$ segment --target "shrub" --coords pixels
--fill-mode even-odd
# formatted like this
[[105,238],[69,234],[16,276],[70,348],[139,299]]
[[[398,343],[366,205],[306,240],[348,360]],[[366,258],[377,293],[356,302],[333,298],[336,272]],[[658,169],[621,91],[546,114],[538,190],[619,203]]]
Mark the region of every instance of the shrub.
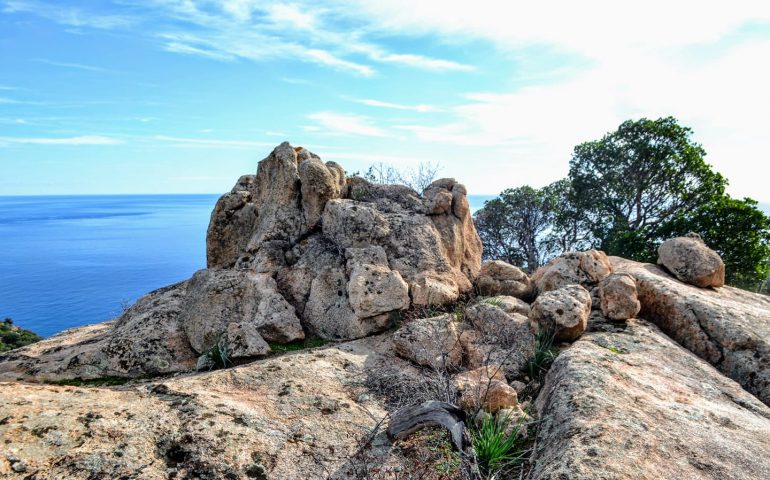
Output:
[[487,477],[492,477],[499,472],[504,473],[524,461],[526,457],[525,439],[521,432],[523,426],[519,423],[515,423],[507,416],[499,416],[485,415],[479,425],[470,427],[472,444],[480,472]]

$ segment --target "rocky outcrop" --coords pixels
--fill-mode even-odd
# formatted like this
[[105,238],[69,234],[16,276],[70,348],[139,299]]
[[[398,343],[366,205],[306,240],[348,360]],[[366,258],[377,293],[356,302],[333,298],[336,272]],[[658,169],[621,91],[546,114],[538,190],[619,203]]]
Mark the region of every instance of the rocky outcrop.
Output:
[[588,291],[580,285],[569,285],[555,290],[545,292],[538,296],[532,307],[529,318],[536,325],[554,335],[554,340],[570,342],[575,340],[585,331],[592,304],[591,297]]
[[534,289],[532,283],[526,273],[516,267],[502,261],[496,260],[491,260],[482,264],[481,270],[475,284],[480,295],[491,296],[503,295],[526,299],[531,297]]
[[708,247],[697,234],[691,233],[684,237],[679,237],[667,240],[658,247],[658,264],[663,266],[681,281],[700,287],[723,287],[725,280],[725,266],[720,256]]
[[536,404],[541,420],[537,437],[532,480],[571,478],[575,479],[763,479],[770,470],[770,409],[704,362],[678,346],[651,324],[642,320],[630,320],[625,324],[598,322],[568,349],[560,354],[551,368]]
[[636,282],[632,276],[628,274],[617,273],[609,275],[602,280],[599,287],[599,295],[601,307],[604,316],[613,320],[625,320],[629,318],[634,318],[639,312],[641,307],[637,294]]
[[[301,352],[288,356],[267,359],[231,369],[113,387],[75,387],[14,382],[0,385],[0,477],[11,480],[30,478],[74,480],[136,478],[149,479],[188,478],[211,479],[298,479],[355,478],[357,438],[365,438],[386,414],[385,407],[359,386],[369,371],[405,363],[387,352],[392,346],[383,338],[373,337],[340,346]],[[374,439],[374,455],[390,444],[382,433]]]
[[689,350],[710,363],[766,403],[770,405],[770,297],[730,287],[715,289],[698,288],[678,281],[656,266],[634,262],[611,256],[614,270],[632,275],[636,281],[641,309],[640,316],[654,322],[668,335]]
[[0,362],[0,378],[56,379],[154,375],[193,368],[196,358],[229,337],[241,339],[227,349],[244,355],[265,351],[264,342],[286,343],[312,336],[335,340],[360,338],[390,328],[399,311],[414,305],[445,305],[470,292],[481,268],[481,243],[472,221],[465,187],[452,179],[437,179],[420,194],[402,185],[375,185],[357,177],[347,178],[342,167],[333,162],[323,162],[315,153],[283,143],[259,163],[256,174],[242,176],[231,191],[221,196],[212,214],[207,236],[207,267],[189,280],[143,297],[114,323],[95,328],[70,332],[52,342],[19,350]]
[[612,272],[612,265],[604,252],[595,250],[580,252],[569,252],[554,259],[544,266],[538,269],[531,277],[538,293],[550,291],[569,285],[580,285],[590,290],[598,285],[601,280]]

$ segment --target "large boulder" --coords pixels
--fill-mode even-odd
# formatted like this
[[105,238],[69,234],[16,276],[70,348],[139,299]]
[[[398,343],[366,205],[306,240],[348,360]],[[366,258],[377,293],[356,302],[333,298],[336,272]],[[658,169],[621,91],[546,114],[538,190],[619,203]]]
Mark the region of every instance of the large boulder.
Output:
[[527,274],[518,268],[502,261],[496,260],[492,260],[484,263],[476,280],[476,286],[480,294],[486,296],[495,296],[500,295],[511,296],[524,299],[531,297],[533,290],[533,286]]
[[654,265],[639,263],[611,256],[614,270],[632,275],[636,281],[641,310],[639,315],[655,323],[669,336],[740,384],[767,404],[770,404],[770,297],[727,286],[717,289],[705,289],[689,285],[676,280]]
[[725,279],[725,266],[719,254],[709,248],[697,234],[691,233],[684,237],[679,237],[667,240],[658,247],[658,264],[663,266],[681,281],[699,287],[723,287]]
[[766,479],[770,465],[770,409],[744,390],[740,386],[676,344],[654,326],[642,320],[630,320],[624,324],[597,322],[592,329],[558,356],[547,375],[536,405],[540,417],[530,478],[535,480],[574,479]]
[[246,270],[212,269],[206,269],[196,272],[189,283],[187,297],[179,316],[190,343],[195,351],[202,353],[212,347],[227,330],[230,323],[251,323],[265,340],[285,343],[304,338],[304,332],[294,309],[277,290],[276,283],[270,275]]
[[605,277],[612,272],[612,265],[604,252],[596,250],[580,252],[569,252],[554,259],[544,266],[538,269],[531,277],[538,293],[550,291],[569,285],[581,285],[590,291],[594,287]]
[[600,282],[599,293],[602,311],[605,317],[614,320],[624,320],[635,317],[639,312],[641,308],[637,295],[637,291],[635,279],[631,275],[623,273],[615,273],[606,277]]
[[558,289],[540,294],[532,306],[529,319],[535,324],[553,334],[556,341],[574,341],[585,331],[592,304],[591,297],[588,291],[580,285],[569,285]]

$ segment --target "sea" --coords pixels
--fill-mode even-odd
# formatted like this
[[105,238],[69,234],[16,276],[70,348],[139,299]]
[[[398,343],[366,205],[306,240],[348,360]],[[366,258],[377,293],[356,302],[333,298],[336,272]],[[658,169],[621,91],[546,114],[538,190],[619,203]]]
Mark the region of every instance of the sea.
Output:
[[[198,195],[54,196],[0,197],[0,319],[12,318],[15,324],[46,337],[69,328],[110,320],[145,293],[188,278],[197,270],[205,267],[205,238],[210,215],[219,195],[202,194]],[[481,208],[490,195],[469,195],[472,212]]]

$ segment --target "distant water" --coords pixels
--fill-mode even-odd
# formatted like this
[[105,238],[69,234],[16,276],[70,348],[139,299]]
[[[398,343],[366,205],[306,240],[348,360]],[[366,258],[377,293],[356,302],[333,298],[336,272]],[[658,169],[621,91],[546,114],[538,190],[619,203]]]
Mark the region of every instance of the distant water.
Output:
[[[47,337],[67,328],[110,320],[120,313],[122,305],[130,303],[151,290],[186,279],[205,265],[205,237],[210,215],[219,195],[134,195],[128,196],[70,196],[0,197],[0,319],[11,316],[17,324]],[[483,202],[495,196],[468,196],[472,211],[483,207]]]

